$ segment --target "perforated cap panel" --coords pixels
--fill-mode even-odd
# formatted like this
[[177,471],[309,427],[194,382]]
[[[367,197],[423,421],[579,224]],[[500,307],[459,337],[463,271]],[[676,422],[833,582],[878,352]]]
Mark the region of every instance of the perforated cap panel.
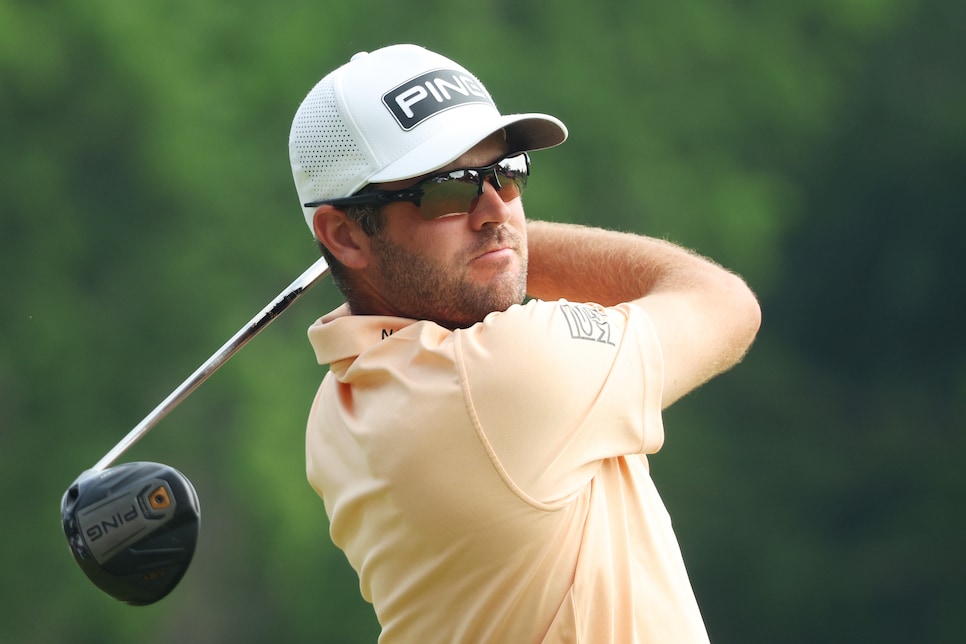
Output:
[[369,162],[344,122],[337,104],[332,80],[327,78],[319,82],[302,103],[294,119],[290,135],[290,153],[293,169],[302,174],[303,181],[299,182],[300,198],[304,202],[320,199],[348,196],[348,191],[353,190],[361,179],[371,173]]

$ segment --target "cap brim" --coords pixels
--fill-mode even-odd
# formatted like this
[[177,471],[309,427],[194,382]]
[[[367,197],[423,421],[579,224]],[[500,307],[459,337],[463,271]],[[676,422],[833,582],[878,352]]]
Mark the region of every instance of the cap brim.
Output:
[[408,179],[431,173],[453,162],[491,134],[500,130],[505,130],[510,153],[539,150],[555,146],[564,142],[568,135],[567,127],[558,119],[547,114],[527,113],[471,121],[472,125],[462,128],[457,131],[448,130],[420,143],[417,147],[402,156],[381,171],[369,177],[367,183],[380,183]]

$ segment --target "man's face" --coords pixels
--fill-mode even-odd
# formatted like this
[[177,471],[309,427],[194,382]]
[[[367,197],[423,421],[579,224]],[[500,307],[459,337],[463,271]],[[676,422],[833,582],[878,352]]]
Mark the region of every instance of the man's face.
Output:
[[[418,207],[408,202],[391,203],[383,208],[387,224],[370,242],[372,257],[364,279],[376,298],[382,301],[393,314],[411,318],[432,320],[448,328],[465,328],[481,320],[490,312],[506,310],[511,305],[522,302],[526,294],[527,270],[527,242],[524,212],[520,198],[505,203],[492,184],[488,183],[471,212],[425,221],[420,217]],[[506,151],[502,135],[485,140],[442,170],[484,166],[505,157]],[[411,180],[378,186],[384,189],[400,189],[415,182]]]

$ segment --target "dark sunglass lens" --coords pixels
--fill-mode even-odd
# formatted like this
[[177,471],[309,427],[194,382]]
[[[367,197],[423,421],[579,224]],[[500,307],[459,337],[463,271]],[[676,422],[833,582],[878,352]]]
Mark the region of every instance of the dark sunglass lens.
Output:
[[420,216],[427,221],[447,215],[467,213],[473,208],[475,199],[481,194],[483,180],[497,180],[493,185],[499,184],[499,194],[504,201],[510,201],[520,196],[526,186],[529,169],[528,157],[525,153],[504,160],[486,169],[460,169],[428,179],[418,185],[421,191]]
[[421,186],[423,191],[420,209],[420,213],[423,219],[429,220],[451,214],[459,214],[468,212],[473,201],[477,197],[479,184],[476,173],[471,171],[460,170],[431,180]]
[[496,170],[502,186],[501,195],[507,201],[517,197],[523,192],[526,187],[529,169],[527,161],[526,155],[520,155],[502,160],[497,166]]

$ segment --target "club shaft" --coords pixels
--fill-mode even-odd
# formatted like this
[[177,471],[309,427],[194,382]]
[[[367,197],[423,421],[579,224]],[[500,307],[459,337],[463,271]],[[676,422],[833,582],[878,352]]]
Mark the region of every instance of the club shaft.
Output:
[[118,443],[93,466],[93,471],[101,471],[108,467],[136,443],[159,422],[239,350],[277,317],[315,283],[328,273],[328,266],[324,258],[320,258],[294,281],[245,326],[241,329],[209,358],[142,420]]

